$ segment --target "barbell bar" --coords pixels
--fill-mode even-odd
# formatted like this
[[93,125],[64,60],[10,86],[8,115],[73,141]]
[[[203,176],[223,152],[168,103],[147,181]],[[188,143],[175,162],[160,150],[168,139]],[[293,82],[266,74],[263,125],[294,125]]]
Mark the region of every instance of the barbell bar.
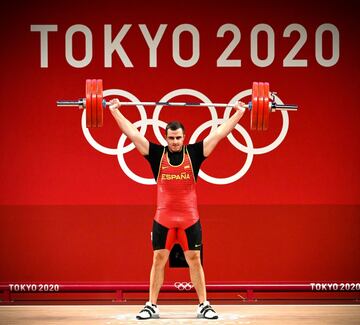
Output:
[[[277,104],[275,101],[275,93],[269,91],[269,83],[265,82],[253,82],[252,87],[252,100],[244,106],[251,111],[250,122],[250,126],[251,130],[268,130],[269,118],[270,113],[278,110],[293,111],[298,111],[298,105],[290,104]],[[55,104],[59,107],[77,107],[80,109],[86,109],[86,125],[88,128],[103,127],[103,110],[108,106],[112,104],[103,98],[103,83],[101,79],[86,79],[86,97],[78,100],[58,100]],[[120,106],[135,106],[139,105],[146,106],[155,106],[160,105],[165,106],[218,107],[234,107],[237,103],[231,103],[227,104],[223,103],[197,102],[143,102],[127,101],[125,102],[120,102]]]

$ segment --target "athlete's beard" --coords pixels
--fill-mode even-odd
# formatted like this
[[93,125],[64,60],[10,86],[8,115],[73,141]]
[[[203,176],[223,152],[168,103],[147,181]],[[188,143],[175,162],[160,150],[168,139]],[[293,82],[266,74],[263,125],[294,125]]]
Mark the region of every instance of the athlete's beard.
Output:
[[180,152],[182,150],[183,146],[181,145],[177,146],[169,146],[170,153],[171,152]]

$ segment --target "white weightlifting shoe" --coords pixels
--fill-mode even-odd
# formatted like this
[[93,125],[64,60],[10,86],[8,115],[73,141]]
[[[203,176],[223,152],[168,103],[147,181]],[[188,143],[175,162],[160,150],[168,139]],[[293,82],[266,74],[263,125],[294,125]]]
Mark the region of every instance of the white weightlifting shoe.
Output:
[[153,304],[150,302],[146,302],[146,303],[143,309],[137,314],[136,318],[140,320],[148,319],[152,319],[160,318],[159,313],[159,307],[158,309],[157,305]]
[[217,314],[211,306],[209,302],[208,301],[204,301],[204,302],[198,305],[197,312],[197,318],[214,319],[218,319],[218,315]]

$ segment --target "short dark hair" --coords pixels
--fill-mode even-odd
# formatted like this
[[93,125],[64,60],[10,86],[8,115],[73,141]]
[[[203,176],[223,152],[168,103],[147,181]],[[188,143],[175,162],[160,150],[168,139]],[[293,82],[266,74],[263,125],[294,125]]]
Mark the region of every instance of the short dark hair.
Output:
[[173,131],[174,131],[180,128],[184,131],[182,132],[185,133],[185,129],[182,123],[178,121],[172,121],[168,123],[165,130],[166,130],[166,136],[167,134],[169,129]]

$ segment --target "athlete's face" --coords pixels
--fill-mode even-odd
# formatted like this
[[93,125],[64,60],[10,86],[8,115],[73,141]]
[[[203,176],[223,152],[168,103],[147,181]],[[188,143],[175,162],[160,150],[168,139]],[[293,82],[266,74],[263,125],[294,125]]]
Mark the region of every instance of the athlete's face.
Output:
[[180,128],[176,130],[170,130],[170,129],[167,131],[166,140],[168,144],[168,147],[171,152],[178,152],[182,150],[184,140],[185,136],[182,129]]

